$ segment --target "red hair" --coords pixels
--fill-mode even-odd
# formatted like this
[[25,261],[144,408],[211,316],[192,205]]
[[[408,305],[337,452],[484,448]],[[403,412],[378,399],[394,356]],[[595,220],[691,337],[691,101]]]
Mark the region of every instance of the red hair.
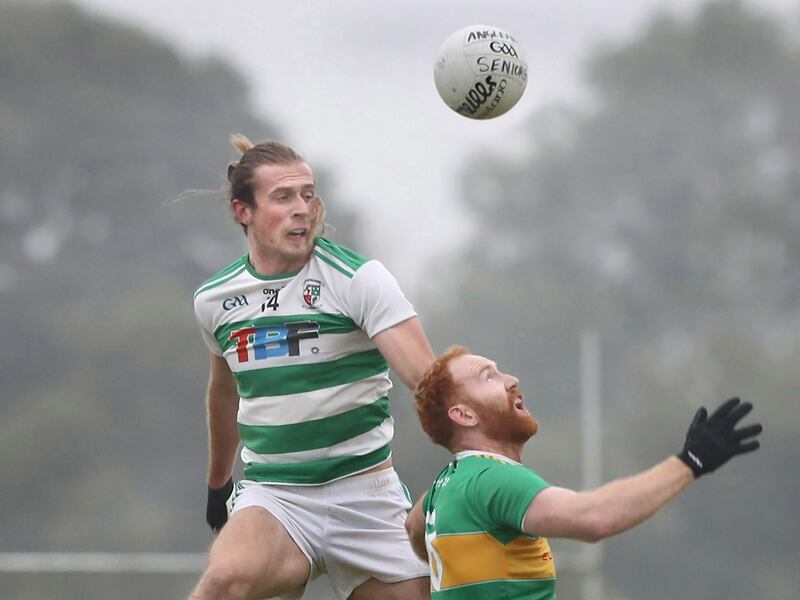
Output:
[[454,381],[449,368],[449,363],[452,359],[470,353],[466,347],[456,345],[450,347],[447,351],[437,357],[426,371],[415,390],[415,404],[417,413],[423,429],[433,442],[448,448],[453,434],[453,427],[447,411],[457,400],[461,392],[460,385]]

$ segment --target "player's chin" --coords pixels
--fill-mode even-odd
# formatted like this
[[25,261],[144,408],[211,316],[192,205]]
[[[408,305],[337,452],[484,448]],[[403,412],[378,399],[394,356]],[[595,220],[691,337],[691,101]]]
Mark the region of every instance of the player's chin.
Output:
[[519,415],[519,422],[520,430],[529,438],[536,434],[539,429],[539,421],[526,411],[523,415]]

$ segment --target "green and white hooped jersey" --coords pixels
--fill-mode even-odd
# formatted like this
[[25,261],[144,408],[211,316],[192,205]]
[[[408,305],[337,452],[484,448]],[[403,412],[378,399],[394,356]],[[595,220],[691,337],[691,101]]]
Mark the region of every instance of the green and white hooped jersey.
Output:
[[268,483],[314,485],[328,482],[375,467],[389,457],[393,428],[388,395],[392,386],[386,361],[370,339],[384,330],[417,315],[386,267],[324,238],[316,238],[311,260],[298,272],[266,276],[256,273],[246,255],[203,283],[194,296],[195,311],[205,342],[211,352],[226,359],[236,379],[239,397],[238,428],[243,447],[244,479]]
[[489,452],[466,451],[457,453],[454,460],[437,477],[423,501],[425,520],[425,540],[429,558],[432,600],[555,600],[556,569],[547,538],[528,535],[521,528],[529,504],[538,493],[549,486],[538,474],[509,458]]

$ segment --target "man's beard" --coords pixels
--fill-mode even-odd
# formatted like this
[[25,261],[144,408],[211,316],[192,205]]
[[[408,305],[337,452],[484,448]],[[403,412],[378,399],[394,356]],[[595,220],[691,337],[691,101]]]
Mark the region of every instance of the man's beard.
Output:
[[502,406],[486,406],[477,404],[473,407],[479,418],[481,430],[489,438],[502,442],[519,443],[523,444],[538,431],[539,423],[530,413],[517,410],[514,405],[516,398],[509,396],[508,403]]

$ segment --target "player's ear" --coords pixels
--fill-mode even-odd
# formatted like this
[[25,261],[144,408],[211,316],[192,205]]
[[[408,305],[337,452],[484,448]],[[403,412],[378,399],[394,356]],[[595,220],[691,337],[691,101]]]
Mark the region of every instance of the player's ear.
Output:
[[236,221],[241,224],[246,226],[251,224],[252,216],[252,207],[248,204],[238,199],[235,198],[231,200],[230,205],[231,210]]
[[463,404],[455,404],[448,409],[448,416],[455,424],[465,427],[474,427],[478,425],[477,417],[474,412],[470,407]]

